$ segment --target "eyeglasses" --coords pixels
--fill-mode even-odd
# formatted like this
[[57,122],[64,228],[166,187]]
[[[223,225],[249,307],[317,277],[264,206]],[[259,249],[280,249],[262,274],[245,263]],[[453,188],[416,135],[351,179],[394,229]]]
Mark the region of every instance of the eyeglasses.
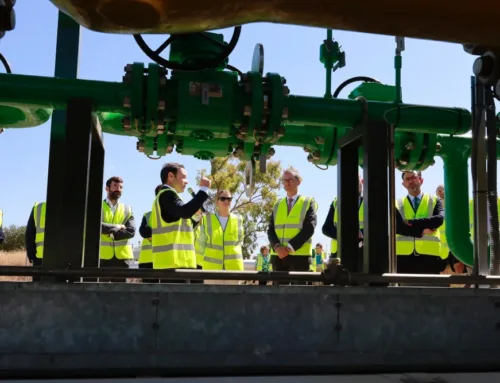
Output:
[[232,201],[232,197],[219,197],[219,200],[222,201]]

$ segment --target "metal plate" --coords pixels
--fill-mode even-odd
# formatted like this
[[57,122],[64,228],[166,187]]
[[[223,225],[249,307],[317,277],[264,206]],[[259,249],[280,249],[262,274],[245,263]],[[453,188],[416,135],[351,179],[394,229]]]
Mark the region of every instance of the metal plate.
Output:
[[257,43],[254,49],[254,50],[251,67],[251,71],[254,72],[258,72],[262,75],[263,74],[264,66],[264,48],[262,44],[258,43]]

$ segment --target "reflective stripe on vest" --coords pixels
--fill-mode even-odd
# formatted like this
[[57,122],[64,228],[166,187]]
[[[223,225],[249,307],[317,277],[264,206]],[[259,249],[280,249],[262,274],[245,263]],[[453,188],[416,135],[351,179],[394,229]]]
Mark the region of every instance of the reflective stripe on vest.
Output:
[[[438,256],[442,257],[441,252],[440,230],[436,230],[436,232],[430,235],[425,235],[421,238],[417,238],[399,235],[396,235],[396,252],[398,256],[412,255],[415,251],[419,254]],[[414,219],[431,217],[437,201],[437,197],[432,197],[428,194],[424,194],[416,213],[413,208],[408,198],[400,199],[396,201],[396,207],[404,220],[409,220]]]
[[201,251],[198,239],[200,234],[201,226],[201,222],[199,222],[194,231],[195,244],[196,262],[197,266],[203,267],[203,260],[204,256]]
[[[362,200],[360,205],[359,203],[358,214],[359,226],[360,230],[364,228],[364,201]],[[335,198],[332,204],[334,208],[334,212],[333,223],[335,227],[338,227],[338,215],[337,202],[337,198]],[[338,243],[336,239],[331,239],[331,253],[337,253],[338,249]]]
[[[148,238],[144,238],[141,244],[141,248],[139,256],[139,264],[146,263],[152,263],[153,261],[152,245]],[[148,226],[151,227],[151,211],[150,211],[146,213],[144,215]]]
[[194,233],[191,219],[182,219],[169,223],[165,222],[161,216],[161,210],[159,204],[159,199],[162,194],[166,192],[178,194],[172,188],[168,187],[160,191],[157,195],[153,204],[151,218],[153,257],[153,269],[196,268],[196,260],[194,240]]
[[[285,198],[275,204],[273,210],[274,228],[277,236],[282,244],[286,244],[301,231],[306,214],[311,205],[316,212],[317,208],[317,205],[313,198],[303,196],[299,196],[292,208],[289,214],[288,213],[287,198]],[[301,248],[295,249],[292,255],[306,256],[310,257],[312,246],[312,238],[311,236]],[[271,249],[271,254],[276,255],[274,249]]]
[[41,203],[35,203],[33,210],[33,215],[35,224],[36,234],[35,238],[36,250],[36,257],[41,259],[42,257],[43,259],[44,245],[45,224],[46,218],[46,201]]
[[[102,234],[100,244],[100,259],[109,260],[115,257],[122,260],[133,259],[133,251],[129,240],[115,240],[108,235]],[[122,203],[117,204],[114,215],[106,201],[102,201],[102,222],[110,224],[125,224],[132,215],[132,211],[131,207]]]
[[203,261],[203,269],[212,270],[221,270],[244,271],[244,266],[242,252],[242,247],[244,236],[242,217],[236,215],[230,214],[226,223],[226,227],[223,229],[216,214],[209,214],[203,217],[202,226],[205,232],[207,239]]

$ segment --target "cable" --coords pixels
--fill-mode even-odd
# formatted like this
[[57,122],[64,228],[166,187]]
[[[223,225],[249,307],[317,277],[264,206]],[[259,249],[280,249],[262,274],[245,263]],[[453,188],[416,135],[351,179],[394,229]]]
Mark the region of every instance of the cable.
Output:
[[7,73],[11,74],[12,72],[10,65],[6,59],[3,54],[0,53],[0,60],[2,63]]
[[237,72],[240,77],[242,77],[243,73],[237,68],[231,65],[227,65],[226,68],[227,69],[234,72]]
[[327,165],[323,168],[316,164],[314,164],[317,168],[324,171],[328,170],[329,166]]
[[373,78],[365,76],[357,76],[349,79],[341,83],[337,88],[333,94],[333,98],[337,98],[341,91],[347,86],[355,82],[361,81],[366,82],[370,82],[379,83],[381,82]]
[[[182,38],[183,35],[171,35],[159,48],[154,51],[148,46],[140,34],[133,35],[134,39],[142,51],[152,60],[160,65],[172,70],[181,71],[201,71],[218,67],[232,53],[238,42],[241,34],[242,26],[237,26],[234,30],[232,37],[229,43],[217,57],[211,60],[190,65],[182,64],[170,61],[165,59],[160,56],[161,52],[167,48],[176,38]],[[200,34],[213,44],[222,45],[224,44],[214,39],[202,32]]]

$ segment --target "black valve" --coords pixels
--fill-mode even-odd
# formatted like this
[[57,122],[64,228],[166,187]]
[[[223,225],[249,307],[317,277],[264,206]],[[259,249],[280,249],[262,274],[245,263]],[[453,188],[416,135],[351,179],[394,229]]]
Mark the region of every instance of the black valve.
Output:
[[15,12],[14,8],[13,8],[16,2],[15,0],[0,0],[0,39],[4,36],[6,31],[11,31],[15,28],[16,22]]
[[500,56],[497,52],[487,51],[482,55],[475,60],[473,64],[473,72],[477,78],[483,85],[488,86],[493,86],[497,81],[500,77],[500,61],[496,58]]

